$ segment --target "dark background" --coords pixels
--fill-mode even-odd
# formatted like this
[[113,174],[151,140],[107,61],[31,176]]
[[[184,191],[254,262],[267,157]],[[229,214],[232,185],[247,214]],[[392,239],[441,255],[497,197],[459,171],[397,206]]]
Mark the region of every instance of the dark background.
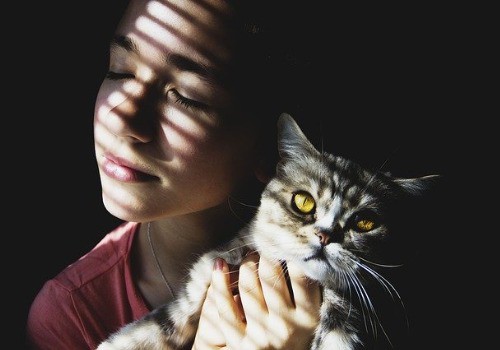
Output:
[[[436,192],[432,208],[432,227],[421,235],[427,245],[420,255],[420,267],[412,267],[415,278],[408,286],[409,313],[416,320],[412,328],[415,348],[428,348],[430,339],[442,345],[464,342],[456,336],[463,325],[461,319],[468,307],[457,303],[462,292],[457,262],[464,258],[458,252],[466,233],[455,224],[459,200],[457,193],[458,175],[463,169],[463,160],[474,156],[462,135],[465,126],[469,134],[474,134],[477,117],[477,56],[478,45],[472,23],[475,15],[462,8],[415,7],[390,9],[357,9],[320,19],[333,33],[310,39],[314,64],[310,72],[316,83],[300,88],[306,91],[294,111],[309,136],[325,141],[325,148],[356,159],[369,166],[377,166],[387,161],[385,168],[400,176],[444,175]],[[109,215],[103,208],[93,146],[92,123],[95,96],[106,71],[108,42],[117,19],[113,8],[118,2],[89,2],[29,6],[29,11],[19,9],[15,36],[8,38],[4,58],[9,75],[5,82],[7,104],[12,106],[4,118],[4,171],[7,212],[5,216],[4,290],[12,294],[6,301],[14,300],[14,332],[21,342],[29,305],[44,282],[91,249],[119,220]]]
[[8,324],[14,326],[8,334],[10,339],[13,335],[16,341],[10,342],[12,348],[22,348],[11,344],[23,344],[25,323],[30,303],[44,282],[91,249],[119,221],[106,212],[101,201],[100,187],[94,153],[92,126],[94,102],[100,84],[107,69],[108,43],[117,21],[116,11],[122,3],[116,0],[104,1],[91,0],[83,2],[61,2],[32,4],[9,11],[14,20],[11,28],[5,28],[6,38],[4,50],[6,101],[10,107],[10,112],[4,115],[4,142],[3,174],[7,178],[5,191],[7,195],[4,236],[7,242],[4,246],[4,289],[8,310],[13,310]]

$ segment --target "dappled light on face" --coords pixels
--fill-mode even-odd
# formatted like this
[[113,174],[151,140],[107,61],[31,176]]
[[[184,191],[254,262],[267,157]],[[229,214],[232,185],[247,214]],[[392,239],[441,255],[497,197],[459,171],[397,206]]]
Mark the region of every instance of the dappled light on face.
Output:
[[167,141],[174,152],[182,157],[189,154],[193,154],[200,145],[200,143],[206,142],[214,125],[209,125],[207,121],[201,121],[197,118],[193,117],[190,113],[182,110],[176,107],[172,107],[167,119],[162,119],[160,123],[162,132],[161,138]]
[[[167,105],[165,114],[155,120],[159,128],[152,137],[156,138],[156,142],[162,146],[162,156],[158,155],[160,159],[167,160],[171,159],[172,154],[181,159],[188,155],[191,155],[198,145],[204,142],[217,125],[214,118],[200,116],[200,113],[195,113],[184,108],[173,105]],[[123,89],[112,93],[109,98],[109,103],[100,106],[97,112],[101,117],[97,119],[95,124],[96,142],[100,140],[111,139],[117,135],[123,135],[130,126],[131,119],[138,118],[133,115],[140,107],[136,101],[136,91],[140,90],[140,84],[132,81],[130,83],[126,83]],[[126,86],[135,86],[138,90],[128,92]],[[162,111],[158,111],[157,114],[162,114]],[[134,134],[138,131],[129,131]],[[104,119],[104,123],[99,121]]]
[[[118,109],[119,108],[123,110],[123,103],[126,102],[132,104],[133,109],[137,107],[134,101],[139,98],[144,92],[144,85],[136,80],[129,80],[125,82],[120,90],[112,92],[107,99],[108,103],[99,107],[98,112],[99,114],[110,110],[114,108]],[[124,112],[119,114],[125,114]]]
[[[125,23],[131,23],[118,30],[118,40],[113,46],[110,70],[119,77],[105,83],[102,94],[103,99],[96,107],[96,132],[102,126],[111,134],[147,143],[151,139],[159,137],[158,143],[163,146],[169,146],[180,158],[191,152],[198,143],[206,141],[208,135],[217,125],[222,114],[226,114],[229,99],[229,92],[219,79],[218,73],[225,66],[230,52],[227,37],[228,7],[218,2],[202,2],[151,1],[146,3],[136,2],[132,4],[135,10],[130,12]],[[192,109],[185,105],[184,100],[193,101],[203,108]]]
[[[227,39],[227,33],[221,31],[219,26],[213,27],[213,22],[222,23],[224,17],[213,14],[213,10],[207,11],[193,1],[189,10],[183,9],[170,3],[167,5],[158,1],[152,1],[148,6],[148,12],[152,18],[163,25],[166,31],[184,40],[187,45],[204,55],[206,59],[224,62],[228,57],[229,53],[228,48],[223,44]],[[148,26],[153,25],[152,21],[148,21],[143,17],[138,20],[137,25],[138,29],[147,33]],[[159,43],[163,43],[166,38],[168,42],[168,36],[164,38],[160,36]],[[175,21],[175,26],[170,24]]]
[[[147,9],[149,17],[143,16],[139,17],[136,22],[137,35],[142,37],[162,48],[168,48],[174,45],[182,45],[186,55],[196,55],[201,62],[210,65],[220,65],[225,63],[229,60],[228,36],[222,34],[226,32],[220,28],[225,28],[219,18],[214,18],[213,14],[203,11],[204,13],[197,12],[193,7],[196,2],[192,2],[189,7],[185,5],[183,9],[167,4],[156,1],[148,3]],[[200,19],[204,20],[204,24]]]

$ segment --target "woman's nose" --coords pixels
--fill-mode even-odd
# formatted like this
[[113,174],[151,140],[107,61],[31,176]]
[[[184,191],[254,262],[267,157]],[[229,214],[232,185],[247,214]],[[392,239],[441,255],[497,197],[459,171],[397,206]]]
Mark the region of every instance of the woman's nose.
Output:
[[112,111],[116,116],[116,125],[113,126],[113,130],[116,135],[127,139],[132,142],[144,143],[151,142],[155,134],[157,122],[156,118],[158,101],[158,94],[153,84],[147,84],[136,81],[132,81],[125,84],[121,93],[123,100],[114,107]]

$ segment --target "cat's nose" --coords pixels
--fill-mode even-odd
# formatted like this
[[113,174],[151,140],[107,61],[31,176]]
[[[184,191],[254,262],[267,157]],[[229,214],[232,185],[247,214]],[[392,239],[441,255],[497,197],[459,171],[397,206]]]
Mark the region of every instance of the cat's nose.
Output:
[[325,246],[330,243],[330,235],[327,233],[323,231],[316,232],[316,234],[319,237],[321,245]]
[[343,240],[343,234],[341,226],[338,224],[332,229],[322,229],[318,230],[315,234],[319,237],[321,245],[325,246],[330,243],[334,242],[337,243],[341,243]]

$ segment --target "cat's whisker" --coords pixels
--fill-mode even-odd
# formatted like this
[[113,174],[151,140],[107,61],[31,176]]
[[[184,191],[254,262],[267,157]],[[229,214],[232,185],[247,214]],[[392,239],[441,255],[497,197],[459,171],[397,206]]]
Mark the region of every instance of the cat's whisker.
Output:
[[242,222],[244,223],[247,221],[239,215],[235,210],[231,202],[233,201],[241,206],[254,209],[254,215],[257,210],[258,206],[247,204],[242,202],[235,199],[231,196],[228,196],[227,199],[228,206],[230,211],[234,216],[236,218]]
[[[231,253],[235,251],[240,252],[246,251],[245,250],[245,248],[250,247],[252,247],[251,243],[250,243],[247,241],[245,241],[245,243],[234,247],[230,249],[229,249],[225,252]],[[253,251],[253,248],[252,249]]]
[[[370,327],[373,333],[376,338],[377,328],[374,323],[371,315],[373,311],[373,307],[368,305],[372,305],[371,301],[363,286],[363,285],[359,279],[356,275],[356,271],[352,268],[348,268],[343,274],[345,277],[346,282],[350,290],[354,289],[361,306],[361,317],[367,333]],[[354,306],[351,303],[349,310]],[[368,328],[368,322],[371,325]]]
[[247,204],[238,200],[234,198],[230,195],[229,195],[227,199],[228,199],[228,204],[231,205],[231,200],[240,205],[245,207],[255,209],[255,212],[258,208],[258,206],[256,205]]
[[230,198],[230,197],[227,198],[228,206],[230,211],[234,216],[236,218],[242,222],[244,222],[244,219],[239,216],[234,209],[231,203]]
[[[369,314],[369,320],[372,327],[372,330],[375,340],[378,336],[378,328],[382,331],[390,345],[392,346],[392,343],[377,313],[369,295],[361,282],[356,276],[354,278],[360,289],[360,293],[361,293],[365,296],[361,302],[367,309],[367,313]],[[378,326],[377,328],[376,323]]]
[[[352,289],[356,287],[349,283],[349,277],[348,277],[346,272],[342,271],[341,275],[342,283],[344,283],[349,288],[347,288],[349,292],[349,300],[352,299]],[[352,303],[349,303],[349,309],[347,315],[349,317],[350,317],[353,307]],[[356,293],[357,295],[357,292],[358,291],[354,290]],[[343,296],[344,298],[346,297],[344,296]]]
[[366,271],[378,282],[388,291],[391,296],[395,294],[403,307],[404,308],[403,302],[401,297],[396,288],[383,276],[376,271],[365,265],[358,262],[355,263],[361,268]]
[[364,321],[365,328],[368,333],[368,326],[367,322],[369,321],[372,331],[372,332],[376,337],[376,327],[371,316],[373,310],[373,306],[371,303],[362,284],[353,269],[349,269],[349,273],[347,275],[352,284],[360,302],[363,321]]
[[357,258],[369,264],[381,267],[395,268],[402,267],[405,265],[403,264],[384,264],[376,263],[372,261],[370,261],[361,257],[359,257]]
[[366,299],[364,299],[368,301],[369,305],[364,305],[368,308],[369,314],[369,318],[373,333],[375,339],[378,338],[378,331],[379,327],[380,329],[392,347],[392,343],[375,309],[373,303],[372,305],[371,299],[364,288],[363,289],[363,294],[366,295]]
[[[389,294],[393,300],[395,300],[394,295],[396,295],[397,299],[403,310],[403,315],[404,315],[407,327],[409,327],[409,322],[406,311],[405,306],[400,295],[397,290],[386,278],[381,275],[376,271],[363,264],[356,262],[358,266],[368,272],[377,282],[384,287],[384,288]],[[380,326],[386,337],[389,342],[391,343],[388,335],[385,330],[380,321],[379,322]],[[375,314],[375,315],[378,321],[378,316]]]
[[[359,279],[358,274],[357,275],[353,269],[353,272],[350,276],[356,290],[359,290],[358,294],[361,305],[361,309],[363,313],[363,317],[365,326],[365,329],[367,329],[367,321],[365,317],[364,309],[366,309],[368,316],[368,320],[371,326],[372,333],[376,339],[377,337],[379,327],[380,328],[388,342],[392,345],[392,343],[380,319],[373,303],[363,284]],[[366,268],[362,264],[354,260],[353,260],[359,267]],[[376,278],[378,276],[373,276]],[[378,326],[377,328],[376,323]]]

